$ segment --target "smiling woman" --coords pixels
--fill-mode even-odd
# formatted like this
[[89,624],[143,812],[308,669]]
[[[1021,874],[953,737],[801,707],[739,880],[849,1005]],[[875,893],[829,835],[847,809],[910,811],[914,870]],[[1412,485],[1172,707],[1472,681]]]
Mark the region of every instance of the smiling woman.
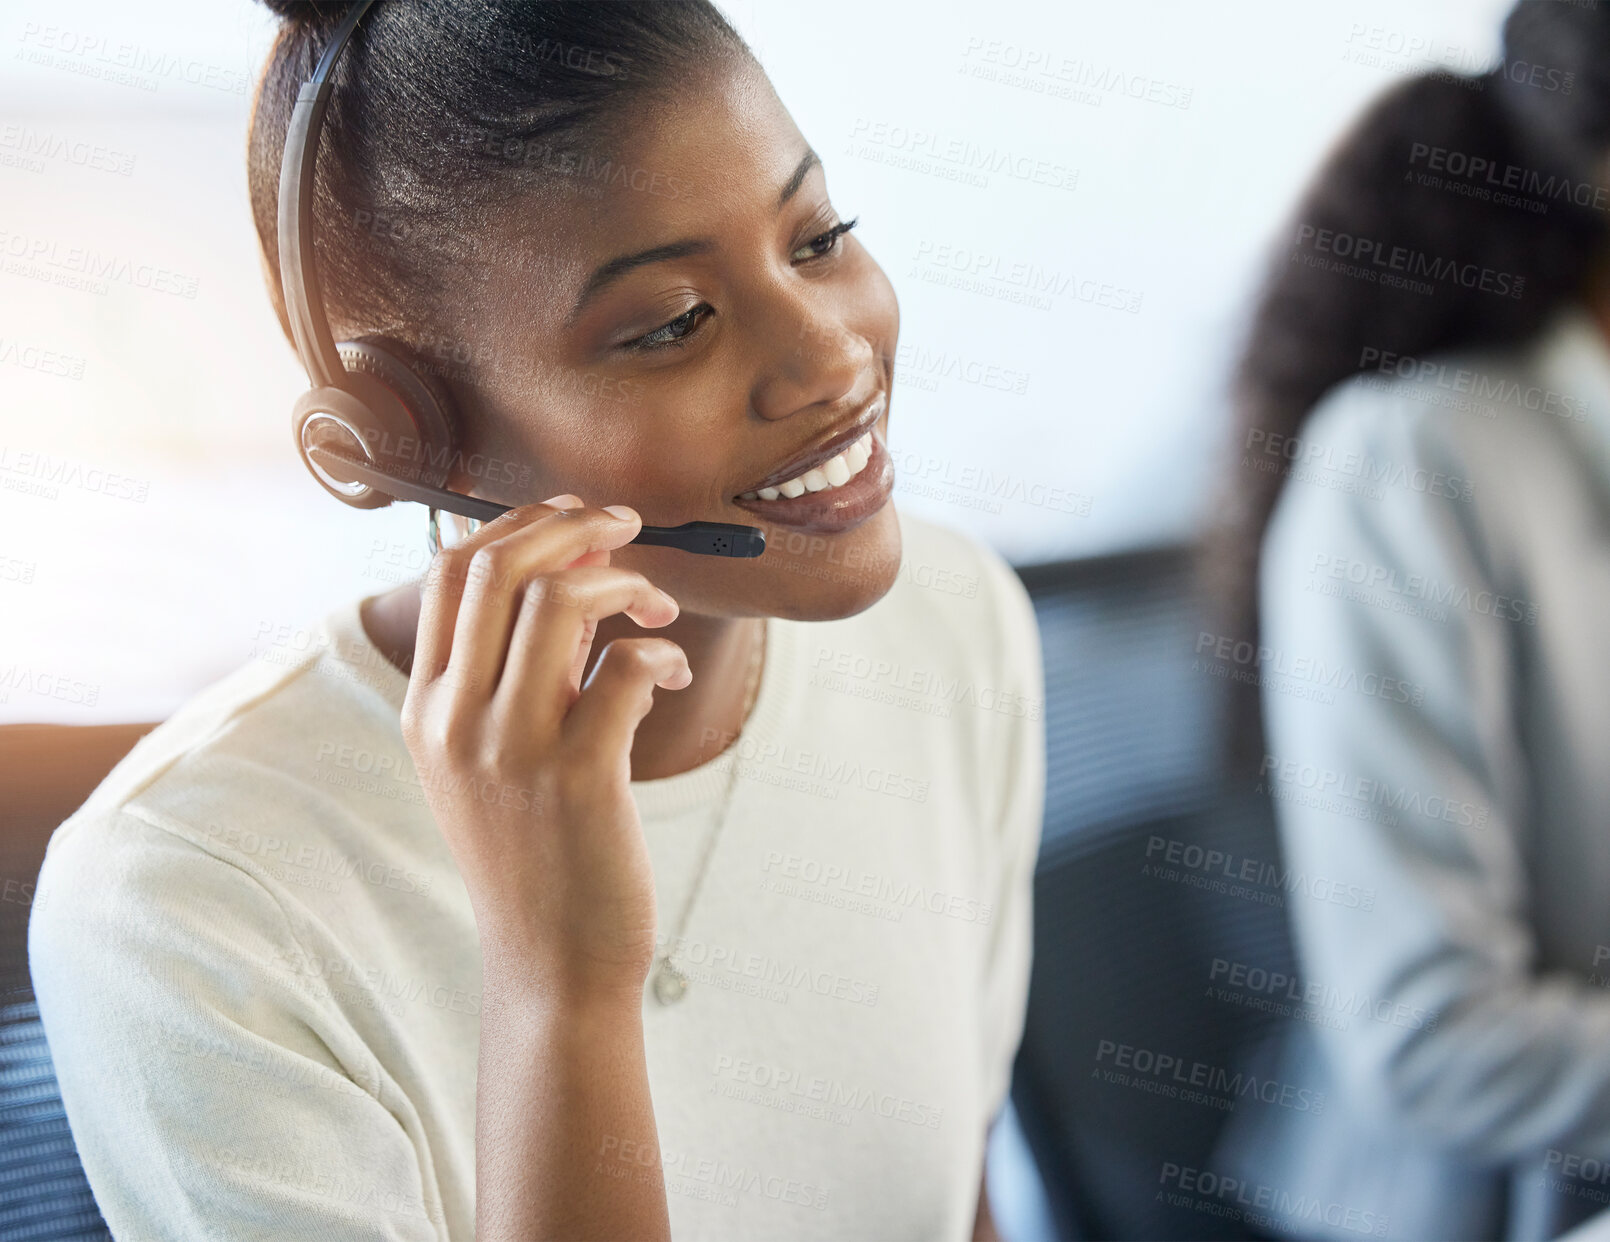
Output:
[[[512,509],[437,555],[424,579],[335,611],[310,641],[220,680],[145,739],[51,842],[30,925],[34,975],[72,1128],[103,1213],[118,1236],[186,1238],[957,1238],[994,1236],[980,1182],[986,1131],[1003,1102],[1023,1018],[1044,771],[1040,646],[1029,597],[1001,557],[970,537],[895,514],[887,436],[899,310],[889,280],[830,202],[824,168],[745,45],[706,0],[598,4],[509,0],[385,0],[364,11],[334,73],[311,211],[324,307],[336,336],[403,359],[455,421],[443,485]],[[250,139],[251,198],[276,303],[278,178],[293,102],[350,6],[276,3],[287,19],[259,85]],[[763,523],[764,555],[731,560],[631,542],[643,523]]]

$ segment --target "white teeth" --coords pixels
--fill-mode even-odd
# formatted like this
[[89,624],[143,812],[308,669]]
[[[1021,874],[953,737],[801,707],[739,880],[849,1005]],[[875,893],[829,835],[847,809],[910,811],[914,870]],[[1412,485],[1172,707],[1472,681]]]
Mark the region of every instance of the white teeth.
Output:
[[794,498],[808,491],[816,492],[842,486],[862,470],[870,457],[872,449],[872,434],[870,430],[850,446],[828,461],[796,477],[778,485],[740,494],[740,499],[754,499],[773,500],[779,497]]

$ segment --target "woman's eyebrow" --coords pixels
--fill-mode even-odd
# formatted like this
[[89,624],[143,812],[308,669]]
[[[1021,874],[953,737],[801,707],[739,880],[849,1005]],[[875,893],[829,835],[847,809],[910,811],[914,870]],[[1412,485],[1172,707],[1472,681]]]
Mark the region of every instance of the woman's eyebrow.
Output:
[[712,239],[689,239],[659,246],[633,254],[618,257],[601,264],[590,276],[567,319],[567,325],[574,322],[588,300],[604,286],[628,272],[653,263],[705,253],[715,247]]
[[812,167],[820,166],[821,161],[814,149],[807,148],[806,153],[782,190],[778,202],[779,211],[799,189]]
[[[714,247],[714,241],[705,237],[674,242],[608,260],[595,269],[588,279],[566,321],[568,325],[573,323],[585,305],[600,289],[628,272],[649,264],[706,253]],[[815,150],[809,148],[781,190],[778,201],[779,211],[797,193],[811,169],[822,164]]]

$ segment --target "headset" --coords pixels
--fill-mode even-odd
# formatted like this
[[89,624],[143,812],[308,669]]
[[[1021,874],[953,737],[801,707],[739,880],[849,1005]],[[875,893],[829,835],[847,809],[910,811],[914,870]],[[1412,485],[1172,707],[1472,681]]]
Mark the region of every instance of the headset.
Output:
[[[335,343],[324,309],[313,244],[314,171],[318,145],[332,87],[330,78],[335,62],[373,0],[359,0],[344,17],[297,97],[287,131],[278,195],[279,266],[285,306],[296,351],[313,385],[293,406],[293,431],[301,460],[326,491],[356,508],[379,508],[401,498],[484,522],[502,514],[511,507],[444,489],[456,453],[455,418],[450,395],[436,377],[410,363],[407,350],[379,335]],[[765,532],[753,526],[698,521],[672,527],[643,526],[631,543],[659,545],[704,555],[751,558],[764,553]]]

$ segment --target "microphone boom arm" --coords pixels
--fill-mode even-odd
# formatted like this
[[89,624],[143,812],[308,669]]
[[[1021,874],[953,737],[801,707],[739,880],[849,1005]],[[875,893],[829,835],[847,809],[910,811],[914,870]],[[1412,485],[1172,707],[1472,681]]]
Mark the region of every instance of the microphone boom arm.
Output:
[[[511,506],[400,479],[375,469],[372,464],[325,445],[309,445],[306,455],[319,458],[326,469],[334,465],[353,478],[389,496],[420,503],[468,518],[491,521],[509,510]],[[696,554],[746,558],[758,557],[765,551],[765,534],[760,528],[738,524],[697,521],[671,527],[645,525],[629,543],[673,547]]]

